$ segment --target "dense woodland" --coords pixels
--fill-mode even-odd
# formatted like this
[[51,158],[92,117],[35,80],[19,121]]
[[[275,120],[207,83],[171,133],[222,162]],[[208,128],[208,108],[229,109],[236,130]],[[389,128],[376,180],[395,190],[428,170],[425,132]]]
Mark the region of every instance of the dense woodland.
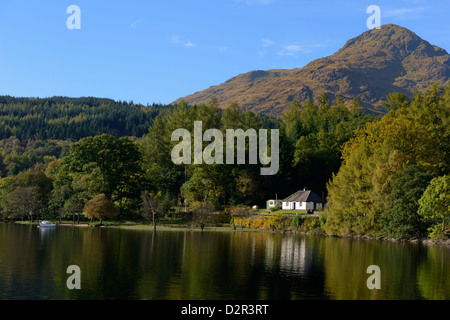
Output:
[[[253,205],[263,207],[267,199],[283,198],[303,187],[308,187],[328,199],[327,211],[313,227],[334,236],[352,234],[404,238],[426,237],[446,238],[449,213],[449,143],[450,86],[444,89],[432,85],[423,95],[418,93],[411,99],[402,94],[393,93],[386,98],[385,107],[388,111],[384,116],[365,115],[356,99],[348,106],[340,97],[331,102],[325,93],[316,100],[302,104],[295,100],[280,118],[245,112],[235,102],[222,111],[213,97],[208,104],[190,106],[183,102],[175,106],[142,106],[105,99],[85,98],[73,99],[60,97],[45,99],[0,97],[0,212],[2,219],[24,220],[49,219],[87,219],[151,220],[181,205],[180,199],[184,199],[202,227],[211,211],[238,211]],[[192,132],[194,121],[202,121],[204,131],[210,128],[225,129],[280,129],[280,168],[275,176],[260,176],[260,165],[209,165],[205,164],[177,165],[171,161],[171,150],[179,142],[171,141],[171,134],[175,129],[184,128]],[[283,220],[274,212],[270,226],[277,229]],[[304,219],[292,219],[292,226],[301,228]]]
[[116,136],[141,136],[146,133],[154,118],[164,106],[155,104],[151,106],[136,105],[132,102],[117,102],[113,100],[89,97],[79,98],[55,97],[47,98],[17,98],[6,96],[0,96],[0,140],[15,137],[21,141],[50,139],[57,140],[78,140],[85,137],[103,134],[110,134]]
[[375,236],[384,236],[396,238],[420,238],[428,235],[435,238],[446,238],[448,234],[448,221],[450,213],[450,86],[443,89],[434,84],[423,94],[416,93],[411,101],[406,96],[396,93],[389,96],[385,104],[390,111],[380,119],[370,123],[356,131],[355,137],[343,144],[342,155],[343,162],[337,174],[334,174],[327,187],[329,193],[326,229],[329,234],[353,234]]

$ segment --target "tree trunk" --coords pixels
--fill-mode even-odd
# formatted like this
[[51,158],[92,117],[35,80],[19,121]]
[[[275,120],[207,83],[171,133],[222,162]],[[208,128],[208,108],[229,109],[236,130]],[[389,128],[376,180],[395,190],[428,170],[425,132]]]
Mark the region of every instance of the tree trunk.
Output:
[[234,216],[232,212],[231,215],[232,216],[231,219],[233,225],[233,229],[236,230],[236,225],[234,220]]

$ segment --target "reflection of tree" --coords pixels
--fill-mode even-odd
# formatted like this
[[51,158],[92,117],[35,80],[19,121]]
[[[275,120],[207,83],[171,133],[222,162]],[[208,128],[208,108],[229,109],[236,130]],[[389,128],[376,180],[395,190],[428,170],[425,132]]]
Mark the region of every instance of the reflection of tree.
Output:
[[434,300],[450,300],[450,275],[448,271],[450,270],[450,261],[447,257],[448,255],[447,248],[439,247],[428,247],[426,260],[420,264],[417,277],[417,283],[420,290],[425,299]]
[[323,256],[325,276],[325,289],[329,294],[331,299],[341,300],[342,299],[348,300],[369,299],[388,299],[386,284],[381,276],[381,288],[385,290],[369,290],[366,285],[366,281],[369,276],[366,272],[368,266],[373,265],[379,265],[383,273],[387,270],[381,264],[379,247],[364,240],[325,238]]

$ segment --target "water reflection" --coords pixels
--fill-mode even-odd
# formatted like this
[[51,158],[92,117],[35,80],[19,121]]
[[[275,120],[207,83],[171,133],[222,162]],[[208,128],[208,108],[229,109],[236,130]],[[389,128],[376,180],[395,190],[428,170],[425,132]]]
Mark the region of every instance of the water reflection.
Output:
[[[0,224],[0,299],[450,299],[450,251],[448,247],[424,246],[419,244],[343,239],[263,233],[235,232],[218,232],[136,231],[112,229],[61,227],[46,229],[14,224]],[[70,290],[66,288],[67,275],[66,270],[69,265],[78,265],[82,271],[81,290]],[[368,265],[378,265],[381,270],[381,290],[369,290],[366,285]]]
[[40,246],[41,248],[45,247],[46,241],[49,236],[53,233],[55,233],[55,228],[57,227],[46,227],[42,228],[36,227],[37,231],[38,230],[40,237]]
[[[281,244],[280,271],[284,272],[296,274],[303,274],[306,268],[307,262],[306,240],[303,238],[286,237],[282,239]],[[309,262],[311,262],[312,251],[308,251]]]

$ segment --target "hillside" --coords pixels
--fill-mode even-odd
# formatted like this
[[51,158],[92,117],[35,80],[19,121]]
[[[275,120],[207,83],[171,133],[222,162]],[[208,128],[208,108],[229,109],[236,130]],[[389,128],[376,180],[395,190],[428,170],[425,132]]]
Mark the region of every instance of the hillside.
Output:
[[212,96],[216,97],[221,108],[229,106],[233,102],[237,102],[243,109],[276,115],[281,114],[294,99],[303,102],[308,98],[313,100],[324,91],[333,99],[338,95],[349,101],[356,97],[366,111],[379,113],[384,111],[380,104],[389,93],[396,91],[410,95],[417,90],[421,91],[437,81],[441,86],[450,82],[450,55],[444,50],[427,42],[408,29],[392,24],[384,25],[379,29],[372,29],[348,41],[342,48],[332,55],[312,61],[303,68],[286,70],[253,71],[236,76],[221,84],[176,100],[174,104],[183,100],[190,104],[207,103]]
[[93,136],[104,133],[116,136],[141,136],[147,132],[154,118],[164,106],[157,105],[149,106],[135,105],[131,102],[120,102],[108,99],[88,97],[74,98],[62,97],[40,98],[18,98],[7,96],[0,96],[0,140],[15,137],[22,141],[34,139],[78,140],[87,136]]

